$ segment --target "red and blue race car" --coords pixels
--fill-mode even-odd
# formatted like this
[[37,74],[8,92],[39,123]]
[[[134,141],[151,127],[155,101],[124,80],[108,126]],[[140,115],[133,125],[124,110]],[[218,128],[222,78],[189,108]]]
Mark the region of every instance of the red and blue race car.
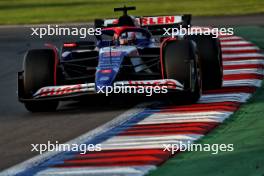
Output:
[[172,37],[170,36],[161,36],[164,28],[176,28],[180,25],[187,28],[190,24],[191,19],[191,15],[171,16],[133,17],[128,15],[126,11],[135,9],[135,7],[126,7],[122,8],[115,8],[115,11],[123,11],[123,15],[117,19],[95,19],[95,27],[101,28],[101,35],[97,36],[96,41],[80,41],[64,44],[61,50],[52,47],[45,49],[37,49],[29,50],[25,56],[22,71],[18,73],[18,94],[19,100],[25,104],[26,109],[32,112],[43,111],[52,111],[57,109],[59,101],[87,95],[105,93],[107,87],[123,86],[132,87],[136,89],[140,86],[147,87],[162,87],[167,89],[166,94],[169,94],[168,98],[172,100],[181,100],[190,103],[196,102],[201,95],[202,90],[218,88],[222,86],[222,79],[223,75],[221,49],[219,40],[211,35],[188,35]]

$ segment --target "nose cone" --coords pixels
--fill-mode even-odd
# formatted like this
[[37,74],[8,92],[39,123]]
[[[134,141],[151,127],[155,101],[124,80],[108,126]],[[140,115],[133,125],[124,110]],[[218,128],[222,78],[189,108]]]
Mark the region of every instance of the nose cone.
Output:
[[99,86],[102,90],[103,87],[112,86],[117,74],[118,74],[119,70],[120,67],[123,60],[124,55],[123,57],[122,51],[120,51],[113,47],[106,47],[99,50],[99,61],[97,69],[95,79],[96,87],[97,91]]
[[117,46],[112,46],[110,47],[101,48],[99,52],[99,61],[96,73],[95,79],[96,89],[97,89],[97,91],[99,86],[102,90],[102,87],[112,86],[114,82],[116,77],[118,74],[123,61],[125,58],[125,56],[129,56],[129,54],[133,53],[137,49],[133,46],[121,46],[115,47]]
[[112,86],[114,80],[118,72],[119,68],[97,68],[96,75],[96,88],[98,91],[99,87],[104,89],[108,86]]

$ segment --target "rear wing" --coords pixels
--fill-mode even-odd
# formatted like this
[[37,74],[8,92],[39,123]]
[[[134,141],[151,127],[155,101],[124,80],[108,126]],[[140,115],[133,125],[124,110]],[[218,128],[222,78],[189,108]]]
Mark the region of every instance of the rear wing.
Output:
[[164,33],[164,29],[162,28],[179,28],[181,25],[183,28],[187,28],[189,24],[190,26],[191,24],[191,15],[187,14],[183,15],[173,16],[157,16],[149,17],[151,16],[145,17],[141,17],[140,20],[140,26],[147,29],[154,35],[159,35]]
[[[134,22],[134,26],[142,27],[148,29],[152,34],[157,35],[164,32],[163,29],[164,28],[177,28],[181,25],[183,27],[188,27],[188,25],[191,25],[191,15],[189,14],[184,14],[186,15],[168,16],[151,16],[135,17],[131,17]],[[118,19],[96,19],[95,22],[95,27],[101,28],[110,27],[115,27],[120,26],[119,21]]]

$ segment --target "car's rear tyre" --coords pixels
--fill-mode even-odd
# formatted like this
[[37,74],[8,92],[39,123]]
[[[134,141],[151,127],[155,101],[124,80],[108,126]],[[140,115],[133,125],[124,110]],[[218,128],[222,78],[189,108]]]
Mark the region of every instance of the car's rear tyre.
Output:
[[213,38],[213,36],[211,35],[193,35],[188,37],[196,43],[198,49],[201,60],[201,73],[203,82],[202,86],[204,90],[217,89],[222,87],[223,79],[223,78],[222,56],[220,42],[218,38]]
[[199,60],[197,51],[192,41],[188,40],[174,40],[168,42],[163,49],[164,69],[166,78],[170,79],[174,79],[185,85],[184,86],[185,90],[181,92],[177,93],[171,93],[170,96],[173,102],[188,103],[194,103],[200,99],[201,93],[201,80],[199,70]]
[[[36,91],[42,87],[49,86],[53,86],[54,84],[54,77],[55,71],[54,73],[55,59],[54,52],[50,49],[38,49],[34,50],[29,50],[25,56],[23,64],[24,76],[24,96],[27,98],[32,98],[32,96]],[[59,102],[57,101],[36,101],[32,102],[26,102],[24,103],[27,110],[31,111],[32,112],[55,111],[57,109]]]

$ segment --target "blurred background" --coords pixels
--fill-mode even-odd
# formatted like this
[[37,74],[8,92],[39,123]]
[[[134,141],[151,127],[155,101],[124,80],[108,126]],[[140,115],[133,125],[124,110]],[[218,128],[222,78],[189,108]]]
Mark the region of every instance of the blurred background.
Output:
[[116,16],[113,12],[113,8],[116,7],[125,5],[130,6],[136,6],[138,9],[130,14],[134,15],[157,15],[190,13],[196,16],[208,16],[231,15],[238,15],[262,13],[264,12],[264,0],[161,0],[163,1],[157,0],[0,0],[0,24],[27,24],[50,23],[88,22],[96,18],[107,17],[112,17]]

